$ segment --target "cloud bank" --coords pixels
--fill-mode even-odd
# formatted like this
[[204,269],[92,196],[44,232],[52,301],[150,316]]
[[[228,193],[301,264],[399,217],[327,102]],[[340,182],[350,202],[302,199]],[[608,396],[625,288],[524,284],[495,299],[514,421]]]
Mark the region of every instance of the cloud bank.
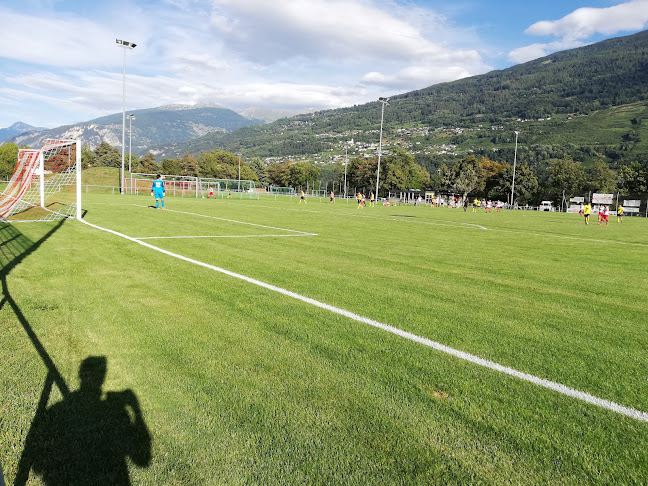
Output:
[[560,40],[547,43],[538,43],[512,50],[508,56],[509,60],[519,63],[545,56],[555,51],[583,46],[587,43],[586,40],[597,34],[610,35],[626,32],[631,32],[644,29],[648,24],[648,0],[633,0],[615,6],[604,8],[580,8],[560,19],[552,21],[543,20],[535,23],[525,30],[526,34],[537,36],[550,36],[559,37]]

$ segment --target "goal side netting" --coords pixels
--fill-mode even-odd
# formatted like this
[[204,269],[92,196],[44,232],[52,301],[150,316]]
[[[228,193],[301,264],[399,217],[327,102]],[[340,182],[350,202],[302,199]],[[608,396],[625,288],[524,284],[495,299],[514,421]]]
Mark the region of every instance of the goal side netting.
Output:
[[0,196],[0,220],[11,222],[42,221],[81,218],[81,154],[79,140],[46,140],[41,150],[19,150],[17,164],[11,179]]

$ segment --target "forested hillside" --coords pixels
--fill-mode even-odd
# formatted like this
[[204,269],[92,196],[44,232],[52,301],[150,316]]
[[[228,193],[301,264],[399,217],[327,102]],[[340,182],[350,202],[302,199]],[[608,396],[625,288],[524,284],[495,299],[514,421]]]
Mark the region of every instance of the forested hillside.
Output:
[[[581,48],[561,52],[514,67],[394,96],[385,112],[385,132],[387,145],[402,137],[398,129],[425,127],[430,132],[443,129],[486,127],[510,132],[521,128],[521,123],[542,121],[561,115],[564,121],[570,116],[591,115],[616,106],[633,104],[648,100],[648,30],[634,35],[605,41]],[[351,139],[368,143],[377,141],[380,122],[380,102],[371,102],[363,105],[296,116],[261,126],[246,127],[227,134],[213,133],[165,150],[166,154],[198,153],[218,148],[260,157],[286,157],[329,152],[340,153],[344,141]],[[637,136],[629,122],[638,115],[633,112],[627,120],[628,128],[618,139],[608,140],[617,153],[624,136],[632,143]],[[596,132],[583,126],[587,133],[579,133],[579,144],[592,145],[601,141],[597,136],[588,137],[587,131]],[[464,136],[456,145],[465,150],[470,148]],[[532,142],[539,144],[556,143],[536,136]],[[501,147],[503,140],[496,138],[490,147]],[[435,137],[416,140],[425,143]],[[639,121],[646,116],[638,113]]]

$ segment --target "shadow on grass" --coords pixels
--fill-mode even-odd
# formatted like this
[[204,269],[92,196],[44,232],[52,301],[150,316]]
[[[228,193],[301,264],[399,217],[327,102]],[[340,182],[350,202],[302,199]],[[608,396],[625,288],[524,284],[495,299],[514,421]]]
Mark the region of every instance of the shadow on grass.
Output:
[[[63,220],[34,243],[11,224],[0,223],[0,279],[3,294],[0,303],[0,308],[9,305],[28,336],[46,368],[47,374],[34,418],[27,436],[14,482],[15,486],[27,484],[31,471],[42,476],[45,485],[130,485],[127,458],[140,467],[148,466],[151,459],[151,437],[142,415],[136,395],[131,389],[118,392],[108,392],[104,399],[102,389],[107,371],[107,358],[103,356],[91,356],[82,361],[79,371],[80,388],[72,393],[65,380],[9,291],[7,280],[10,271],[36,250],[62,226]],[[55,384],[60,391],[64,399],[48,407],[51,391]]]
[[[140,467],[148,467],[151,457],[151,437],[142,415],[136,395],[131,389],[118,392],[108,392],[104,399],[102,388],[107,371],[107,359],[103,356],[90,356],[82,361],[79,371],[80,386],[78,390],[67,393],[61,401],[47,408],[43,407],[41,403],[29,431],[14,484],[19,486],[27,483],[30,469],[42,476],[44,483],[50,486],[77,485],[111,485],[115,486],[130,485],[127,458]],[[43,394],[49,394],[54,379],[48,374]]]

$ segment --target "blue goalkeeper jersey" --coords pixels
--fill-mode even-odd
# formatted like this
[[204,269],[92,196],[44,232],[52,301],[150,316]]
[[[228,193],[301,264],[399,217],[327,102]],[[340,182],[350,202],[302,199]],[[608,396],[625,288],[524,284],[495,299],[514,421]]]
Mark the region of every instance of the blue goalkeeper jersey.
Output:
[[164,184],[165,183],[161,180],[155,180],[153,183],[151,191],[158,193],[161,193],[165,191]]

